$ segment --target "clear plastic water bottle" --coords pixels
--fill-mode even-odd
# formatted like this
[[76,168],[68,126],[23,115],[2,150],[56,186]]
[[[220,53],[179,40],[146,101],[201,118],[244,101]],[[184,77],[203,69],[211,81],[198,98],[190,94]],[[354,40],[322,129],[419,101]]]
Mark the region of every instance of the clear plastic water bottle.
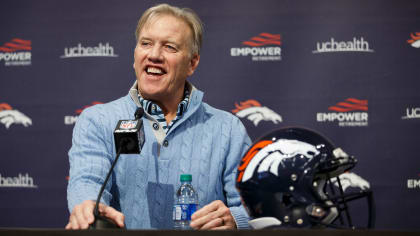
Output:
[[181,230],[186,230],[190,229],[190,223],[192,214],[197,210],[198,204],[198,196],[191,183],[193,177],[189,174],[182,174],[180,177],[181,185],[176,193],[173,211],[174,229]]

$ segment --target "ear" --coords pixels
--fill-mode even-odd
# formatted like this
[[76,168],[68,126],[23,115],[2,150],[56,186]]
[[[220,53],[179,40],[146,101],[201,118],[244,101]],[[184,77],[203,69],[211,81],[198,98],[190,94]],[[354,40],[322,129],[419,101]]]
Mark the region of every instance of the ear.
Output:
[[191,76],[194,72],[198,65],[200,60],[200,55],[196,54],[194,54],[190,60],[189,70],[188,72],[188,76]]

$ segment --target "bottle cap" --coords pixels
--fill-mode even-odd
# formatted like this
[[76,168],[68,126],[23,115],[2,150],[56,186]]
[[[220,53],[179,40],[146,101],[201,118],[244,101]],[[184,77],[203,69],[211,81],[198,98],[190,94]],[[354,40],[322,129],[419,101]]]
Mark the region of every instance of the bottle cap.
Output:
[[192,175],[190,174],[181,174],[180,179],[181,182],[188,181],[192,181]]

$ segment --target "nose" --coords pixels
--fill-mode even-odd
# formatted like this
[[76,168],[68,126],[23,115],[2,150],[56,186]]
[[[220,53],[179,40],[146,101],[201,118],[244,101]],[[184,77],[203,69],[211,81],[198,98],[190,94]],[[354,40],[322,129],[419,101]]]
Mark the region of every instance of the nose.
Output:
[[151,49],[148,54],[148,60],[152,61],[153,62],[162,62],[163,60],[162,52],[161,51],[161,47],[158,45],[154,45]]

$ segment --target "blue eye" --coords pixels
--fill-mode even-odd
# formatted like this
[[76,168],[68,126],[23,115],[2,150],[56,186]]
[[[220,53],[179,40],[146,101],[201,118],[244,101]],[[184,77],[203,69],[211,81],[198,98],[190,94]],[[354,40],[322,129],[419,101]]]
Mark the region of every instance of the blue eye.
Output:
[[177,51],[176,47],[175,47],[171,45],[165,45],[166,48],[174,52]]

